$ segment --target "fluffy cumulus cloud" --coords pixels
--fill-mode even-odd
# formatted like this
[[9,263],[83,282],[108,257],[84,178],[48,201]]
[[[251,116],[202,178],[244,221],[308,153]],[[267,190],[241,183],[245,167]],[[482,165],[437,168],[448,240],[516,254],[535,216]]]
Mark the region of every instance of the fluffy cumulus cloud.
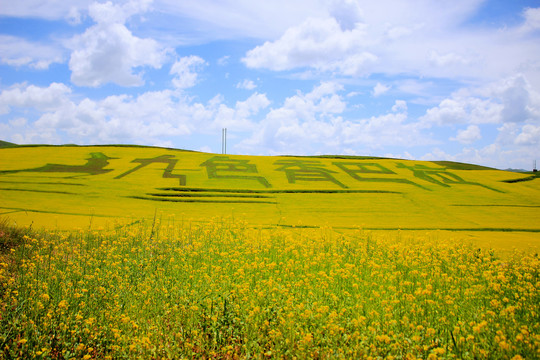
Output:
[[47,87],[40,87],[33,85],[17,84],[5,90],[0,93],[0,114],[8,114],[14,108],[32,108],[41,111],[51,111],[65,105],[71,90],[68,86],[60,83],[53,83]]
[[222,103],[220,103],[223,99],[219,97],[219,105],[211,107],[213,120],[208,129],[212,129],[217,130],[222,128],[226,128],[234,130],[238,132],[251,132],[257,128],[257,122],[252,118],[270,105],[269,99],[263,94],[255,93],[245,100],[236,102],[235,107],[230,107]]
[[[436,106],[427,110],[424,116],[419,119],[429,128],[451,129],[457,126],[468,125],[463,129],[458,129],[456,136],[449,139],[467,145],[477,144],[484,139],[484,147],[466,147],[460,152],[453,155],[445,153],[441,150],[426,155],[424,159],[431,159],[437,156],[451,160],[484,164],[497,167],[504,163],[511,164],[516,167],[528,168],[529,158],[537,155],[540,150],[539,132],[540,126],[540,93],[521,75],[516,75],[478,87],[462,88],[443,100]],[[495,137],[483,136],[480,125],[494,133]]]
[[378,82],[373,89],[372,94],[375,97],[377,97],[387,92],[392,87],[384,85]]
[[72,18],[78,8],[86,8],[94,0],[77,0],[63,1],[55,0],[51,1],[31,0],[25,0],[24,2],[16,1],[11,1],[3,3],[0,7],[0,15],[18,17],[29,17],[44,18],[50,20],[67,19]]
[[169,73],[175,76],[172,82],[175,87],[179,89],[183,89],[193,87],[197,82],[198,72],[206,63],[203,59],[197,56],[190,56],[181,58],[173,64]]
[[269,149],[272,154],[292,154],[303,155],[314,154],[367,153],[390,145],[423,144],[432,143],[421,134],[425,126],[421,124],[409,121],[406,102],[398,99],[392,107],[392,112],[368,118],[344,120],[342,116],[348,107],[341,94],[345,88],[334,82],[324,82],[313,88],[310,93],[299,92],[295,95],[287,98],[281,106],[270,110],[250,137],[239,143],[237,147],[241,151],[254,154],[263,153]]
[[359,25],[350,30],[343,30],[335,18],[318,19],[310,18],[298,26],[288,29],[282,37],[274,42],[267,42],[249,51],[242,61],[250,68],[266,68],[278,71],[302,67],[311,67],[321,71],[330,71],[343,73],[347,75],[358,75],[363,73],[366,65],[377,60],[377,56],[367,51],[362,50],[362,44],[370,42],[364,27]]
[[[66,138],[71,142],[100,144],[109,143],[162,144],[172,137],[184,137],[194,134],[211,134],[223,127],[245,131],[251,131],[257,126],[252,118],[269,106],[270,102],[264,94],[256,93],[230,107],[225,104],[223,97],[217,96],[206,103],[194,102],[181,91],[170,89],[159,91],[149,91],[137,96],[123,95],[114,95],[96,100],[74,96],[70,88],[63,84],[54,83],[47,87],[39,87],[32,85],[20,85],[0,92],[0,113],[11,117],[10,121],[2,125],[3,139],[23,143],[60,143]],[[19,110],[27,113],[31,110],[37,111],[36,118],[31,120],[18,116]]]
[[139,68],[147,66],[154,68],[160,68],[166,60],[167,50],[156,41],[150,38],[140,38],[132,34],[125,24],[126,20],[136,14],[148,11],[149,1],[140,2],[133,1],[118,5],[110,2],[90,4],[89,15],[96,24],[87,29],[83,34],[77,35],[70,40],[68,44],[72,51],[69,63],[69,67],[71,71],[71,80],[75,85],[96,87],[109,82],[124,86],[138,86],[143,84],[142,73]]
[[477,140],[481,139],[481,132],[480,128],[476,125],[469,125],[466,129],[462,130],[459,130],[457,136],[452,138],[451,139],[451,140],[455,140],[465,144],[469,144],[472,143]]
[[13,36],[4,35],[0,35],[0,63],[17,67],[26,66],[39,70],[45,70],[53,63],[59,63],[63,62],[63,49],[57,44],[52,44],[46,45],[25,40],[25,39]]
[[503,123],[533,122],[540,121],[540,95],[520,74],[500,81],[490,83],[484,86],[475,88],[462,88],[440,102],[438,106],[428,109],[421,120],[427,122],[440,125],[462,123],[471,123],[475,124],[490,123],[494,124]]
[[241,82],[237,83],[236,87],[240,89],[250,90],[254,90],[257,86],[253,81],[248,79],[245,79]]
[[[398,2],[387,0],[372,2],[360,2],[349,0],[336,0],[331,2],[326,16],[308,19],[297,25],[289,27],[279,38],[268,41],[248,51],[242,61],[250,68],[263,68],[279,71],[306,68],[348,76],[366,76],[379,73],[395,75],[471,78],[494,80],[519,69],[526,72],[533,72],[540,60],[540,46],[536,38],[530,34],[538,25],[538,9],[528,9],[524,12],[522,25],[491,31],[481,31],[460,26],[469,18],[473,17],[482,4],[481,0],[461,0],[439,3],[423,0]],[[508,56],[509,51],[521,55]]]

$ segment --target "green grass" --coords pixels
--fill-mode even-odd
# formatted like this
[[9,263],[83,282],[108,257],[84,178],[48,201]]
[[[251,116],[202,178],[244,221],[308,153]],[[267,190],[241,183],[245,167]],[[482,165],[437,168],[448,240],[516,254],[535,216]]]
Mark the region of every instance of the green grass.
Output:
[[14,147],[19,145],[12,143],[0,140],[0,148],[9,147]]

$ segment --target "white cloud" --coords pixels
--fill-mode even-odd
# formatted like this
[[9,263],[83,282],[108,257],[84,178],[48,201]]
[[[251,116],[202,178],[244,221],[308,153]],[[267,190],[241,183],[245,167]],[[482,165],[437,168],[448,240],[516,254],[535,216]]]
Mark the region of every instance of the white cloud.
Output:
[[210,39],[228,39],[242,37],[265,39],[274,38],[282,34],[285,29],[298,23],[311,16],[319,16],[326,13],[328,2],[324,0],[276,0],[272,1],[230,0],[219,1],[211,0],[157,0],[161,8],[168,13],[175,16],[171,22],[163,24],[166,30],[173,32],[177,31],[177,24],[173,21],[179,18],[184,19],[193,19],[202,25],[191,31],[189,40],[194,40],[206,41]]
[[68,1],[56,0],[50,0],[46,1],[38,0],[26,0],[24,1],[11,1],[3,2],[0,8],[0,15],[18,17],[30,17],[43,18],[51,20],[56,20],[68,18],[73,11],[72,9],[83,8],[87,8],[90,3],[95,0],[72,0]]
[[228,64],[230,57],[229,55],[225,55],[227,56],[223,56],[217,60],[217,64],[221,66],[226,66]]
[[148,7],[148,1],[136,2],[132,1],[121,5],[115,5],[110,2],[104,3],[93,3],[89,9],[89,13],[96,24],[87,29],[83,34],[74,36],[67,44],[72,50],[69,67],[72,72],[71,79],[76,85],[96,87],[109,82],[124,86],[139,86],[143,84],[142,73],[133,73],[136,68],[147,66],[159,69],[166,60],[168,50],[159,45],[155,40],[149,38],[145,39],[134,36],[124,23],[128,18],[137,13],[146,11]]
[[406,112],[407,110],[407,105],[406,101],[402,100],[396,100],[394,105],[392,107],[392,111],[395,112],[399,112],[401,111]]
[[257,86],[253,81],[248,79],[245,79],[241,82],[237,83],[236,88],[248,90],[252,90],[256,88]]
[[521,131],[515,139],[515,145],[540,145],[540,126],[536,126],[531,124],[527,124],[522,127]]
[[54,44],[46,45],[39,43],[30,42],[22,38],[5,35],[0,35],[0,62],[8,65],[17,67],[24,66],[40,70],[45,70],[53,63],[61,63],[63,60],[63,51],[59,46]]
[[197,71],[201,69],[206,63],[203,59],[197,56],[190,56],[181,58],[173,64],[169,73],[175,75],[175,77],[172,81],[173,85],[177,88],[182,89],[193,87],[197,82],[198,75]]
[[222,103],[215,107],[212,117],[214,118],[213,122],[209,125],[208,130],[212,129],[216,130],[225,127],[230,131],[237,132],[248,132],[253,131],[257,126],[257,124],[252,117],[256,115],[262,110],[266,108],[271,104],[265,94],[255,93],[244,101],[238,101],[233,109]]
[[476,88],[464,88],[453,93],[450,97],[443,100],[438,105],[427,110],[421,121],[441,125],[445,124],[466,123],[478,124],[520,122],[540,122],[540,94],[532,88],[522,75],[511,77]]
[[355,75],[363,72],[364,65],[376,61],[377,57],[367,51],[362,50],[362,44],[370,42],[363,27],[358,24],[354,29],[343,31],[337,21],[333,18],[320,19],[310,18],[297,27],[289,28],[280,39],[274,42],[267,42],[249,51],[242,60],[250,68],[266,68],[277,71],[293,69],[299,67],[312,67],[321,71],[337,71],[349,75]]
[[384,85],[378,82],[374,88],[373,87],[372,95],[375,97],[377,97],[387,92],[392,87]]
[[26,118],[22,117],[18,118],[10,119],[9,124],[12,126],[16,128],[18,127],[22,127],[26,125],[28,121]]
[[454,52],[444,53],[446,54],[439,54],[436,50],[431,50],[428,58],[430,62],[439,67],[445,67],[451,65],[467,65],[472,61]]
[[4,90],[0,93],[0,114],[8,114],[13,107],[21,108],[33,108],[40,111],[50,111],[55,109],[64,105],[69,101],[68,98],[71,93],[71,89],[65,85],[60,83],[53,83],[45,88],[40,87],[33,85],[15,85],[8,89]]
[[536,33],[519,31],[523,25],[528,29],[537,29],[537,9],[529,9],[524,14],[523,24],[496,30],[477,27],[463,27],[463,23],[476,14],[484,0],[460,0],[435,4],[426,0],[414,0],[398,2],[387,0],[359,3],[346,0],[330,2],[329,13],[326,17],[310,18],[289,28],[278,37],[248,51],[242,61],[250,68],[262,68],[278,71],[297,69],[313,69],[319,72],[327,72],[356,77],[373,74],[404,75],[419,77],[452,78],[459,81],[482,80],[494,80],[520,71],[532,78],[532,74],[537,74],[540,61],[540,42]]
[[458,133],[456,137],[451,138],[451,140],[454,140],[464,144],[470,144],[482,138],[480,128],[476,125],[470,125],[464,130],[458,130]]
[[331,2],[330,9],[330,15],[339,23],[340,27],[343,31],[350,30],[354,29],[357,23],[361,22],[363,16],[363,12],[358,2],[354,0],[335,0]]
[[461,123],[467,121],[468,113],[466,109],[466,105],[454,99],[444,99],[438,106],[427,110],[425,116],[420,119],[424,120],[430,123],[435,123],[439,125],[447,124],[452,123]]
[[7,116],[11,113],[16,114],[21,109],[32,114],[32,118],[14,117],[1,126],[3,139],[24,143],[59,143],[66,139],[73,143],[101,144],[105,143],[170,144],[170,137],[183,137],[193,134],[212,134],[222,127],[226,127],[232,132],[252,132],[257,126],[254,117],[269,106],[270,102],[265,94],[254,93],[246,99],[238,102],[232,107],[225,105],[223,96],[216,96],[206,104],[194,102],[180,90],[149,91],[136,96],[124,95],[113,95],[97,100],[72,96],[70,88],[63,84],[54,83],[44,88],[33,85],[22,85],[0,92],[0,111]]
[[346,104],[340,94],[345,88],[333,82],[324,82],[317,86],[310,92],[305,94],[300,92],[286,99],[281,107],[273,108],[258,125],[251,137],[241,142],[236,148],[248,153],[295,154],[339,154],[347,150],[348,152],[369,153],[376,149],[381,149],[386,146],[420,144],[433,143],[429,139],[424,137],[422,133],[423,125],[418,123],[410,122],[408,118],[406,102],[399,99],[392,108],[393,112],[385,115],[375,116],[366,119],[344,120],[341,115],[346,111]]
[[524,32],[528,32],[533,31],[540,29],[540,7],[538,8],[529,8],[525,9],[524,14],[523,12],[524,22],[520,30]]

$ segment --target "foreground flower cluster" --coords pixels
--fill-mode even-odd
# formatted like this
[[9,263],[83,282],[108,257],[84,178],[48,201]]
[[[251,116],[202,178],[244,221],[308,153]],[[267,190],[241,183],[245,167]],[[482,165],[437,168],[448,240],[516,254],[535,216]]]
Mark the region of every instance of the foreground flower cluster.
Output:
[[161,223],[118,228],[112,231],[82,231],[70,233],[48,233],[27,237],[0,265],[0,358],[88,359],[177,358],[264,358],[483,359],[516,359],[540,357],[540,262],[537,257],[522,256],[501,260],[492,253],[435,233],[410,238],[403,234],[390,237],[374,236],[361,230],[340,235],[330,229],[251,229],[241,222],[216,221],[205,225],[179,224],[169,219]]

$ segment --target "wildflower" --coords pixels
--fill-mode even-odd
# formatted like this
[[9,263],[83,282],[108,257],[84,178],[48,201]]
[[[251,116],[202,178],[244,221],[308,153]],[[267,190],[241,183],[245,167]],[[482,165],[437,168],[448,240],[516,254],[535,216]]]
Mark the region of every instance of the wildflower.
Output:
[[66,309],[68,305],[66,300],[63,300],[59,302],[58,307],[58,308],[62,309]]

